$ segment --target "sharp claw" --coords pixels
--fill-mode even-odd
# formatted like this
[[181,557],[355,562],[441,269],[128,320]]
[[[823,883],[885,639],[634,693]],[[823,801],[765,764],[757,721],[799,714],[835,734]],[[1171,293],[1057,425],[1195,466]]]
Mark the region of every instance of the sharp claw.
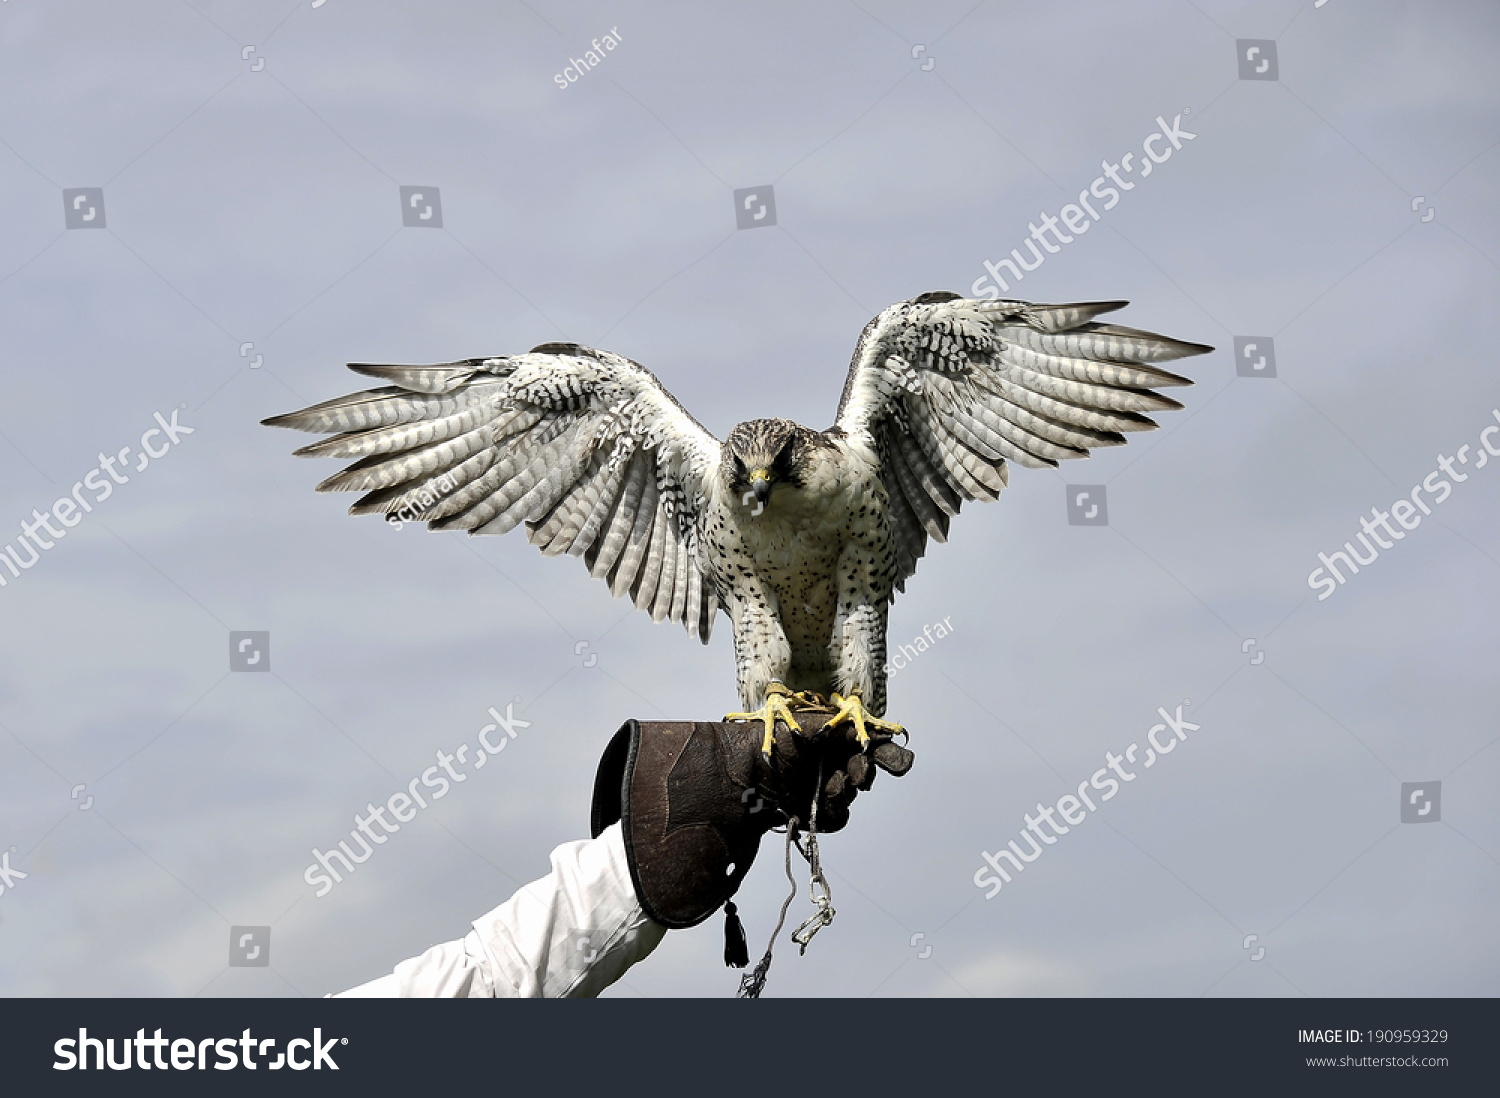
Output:
[[761,721],[765,729],[761,755],[768,764],[771,760],[776,722],[780,720],[785,723],[790,731],[801,734],[802,730],[784,699],[789,697],[798,698],[778,683],[773,683],[767,688],[765,702],[761,709],[753,712],[738,712],[725,714],[724,721]]
[[904,734],[905,730],[899,725],[868,715],[859,696],[852,694],[846,697],[835,692],[831,700],[837,711],[825,724],[824,728],[843,723],[853,723],[856,739],[861,751],[869,751],[872,741],[866,726],[867,724],[880,731],[892,734],[900,733]]

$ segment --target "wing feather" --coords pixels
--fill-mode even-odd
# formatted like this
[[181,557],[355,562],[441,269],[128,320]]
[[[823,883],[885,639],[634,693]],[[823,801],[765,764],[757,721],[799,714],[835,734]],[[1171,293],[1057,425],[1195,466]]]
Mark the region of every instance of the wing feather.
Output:
[[893,440],[889,443],[884,464],[893,476],[896,488],[900,491],[918,522],[927,535],[940,543],[946,542],[950,514],[956,514],[956,508],[951,511],[944,509],[923,486],[911,466],[913,457],[925,463],[917,446],[901,437]]
[[1182,403],[1146,389],[1081,382],[1010,366],[1003,366],[995,372],[995,376],[1007,380],[1025,390],[1054,398],[1068,404],[1106,411],[1141,412],[1182,409]]
[[654,555],[656,562],[656,584],[651,610],[653,621],[662,621],[670,611],[673,600],[677,568],[678,539],[664,535],[669,524],[665,517],[659,517],[656,527],[663,535],[660,539],[660,551]]
[[614,595],[629,594],[658,621],[669,617],[706,641],[719,603],[696,558],[696,527],[708,479],[716,473],[721,446],[642,366],[616,355],[571,344],[545,344],[529,353],[424,366],[351,364],[353,371],[383,380],[385,387],[331,400],[263,421],[272,425],[331,435],[297,451],[301,456],[355,459],[351,465],[319,484],[319,491],[362,491],[351,512],[421,519],[432,529],[494,534],[525,524],[528,538],[546,553],[582,556],[592,575],[608,582]]
[[351,513],[357,515],[370,514],[421,513],[430,518],[441,513],[475,481],[488,471],[493,464],[495,456],[493,450],[485,450],[471,456],[446,473],[374,490],[359,499],[351,508]]
[[644,487],[636,508],[629,534],[623,550],[610,575],[611,591],[617,597],[637,588],[637,579],[648,552],[657,504],[657,487],[655,475],[648,471],[644,477]]
[[1007,483],[1007,461],[1030,467],[1055,467],[1060,460],[1087,457],[1092,447],[1122,445],[1125,434],[1156,427],[1145,413],[1181,409],[1182,404],[1153,390],[1192,382],[1154,364],[1213,350],[1207,346],[1095,320],[1124,306],[1123,300],[1049,305],[1017,301],[964,299],[949,293],[931,293],[892,306],[867,325],[856,347],[836,421],[837,427],[875,449],[880,461],[897,542],[899,582],[912,573],[929,537],[944,541],[951,518],[966,500],[994,500]]
[[273,417],[263,421],[265,425],[291,428],[312,432],[351,432],[402,424],[454,414],[474,397],[434,397],[393,386],[338,398],[295,412]]
[[492,435],[488,424],[482,424],[461,435],[420,446],[388,457],[380,454],[373,454],[356,462],[345,470],[328,478],[317,486],[317,491],[366,491],[388,487],[449,470],[473,454],[492,444]]
[[663,561],[662,529],[659,520],[661,516],[661,502],[659,488],[654,518],[646,532],[646,544],[629,593],[638,608],[652,613]]
[[585,562],[594,578],[607,579],[611,577],[636,520],[636,516],[649,474],[646,470],[647,463],[638,453],[628,460],[624,483],[619,499],[608,520],[607,532],[585,552]]
[[596,465],[571,493],[559,501],[540,530],[536,541],[547,555],[581,555],[598,538],[601,525],[610,518],[619,495],[626,468],[623,464],[608,465],[596,461]]

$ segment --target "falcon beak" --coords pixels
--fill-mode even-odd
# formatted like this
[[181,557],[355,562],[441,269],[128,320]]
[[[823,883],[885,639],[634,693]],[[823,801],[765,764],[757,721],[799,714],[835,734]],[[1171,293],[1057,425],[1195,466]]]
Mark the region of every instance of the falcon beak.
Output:
[[761,468],[750,472],[749,479],[751,488],[757,500],[762,504],[767,502],[772,492],[773,484],[770,470]]

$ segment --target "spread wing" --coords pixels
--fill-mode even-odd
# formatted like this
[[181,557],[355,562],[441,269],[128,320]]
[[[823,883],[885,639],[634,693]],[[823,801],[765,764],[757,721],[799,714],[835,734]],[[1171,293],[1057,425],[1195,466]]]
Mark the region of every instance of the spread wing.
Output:
[[1154,364],[1213,349],[1130,328],[1093,322],[1096,316],[1125,306],[1125,302],[1043,305],[1017,301],[964,299],[952,293],[933,293],[891,306],[867,325],[856,348],[835,425],[876,449],[892,508],[901,581],[913,573],[930,537],[945,542],[950,520],[965,500],[994,500],[1008,481],[1007,460],[1029,467],[1054,466],[1062,459],[1087,457],[1091,448],[1124,444],[1124,433],[1156,427],[1144,413],[1183,407],[1151,389],[1192,383]]
[[334,434],[295,452],[299,455],[359,459],[318,486],[319,491],[365,491],[350,512],[426,521],[431,529],[501,534],[524,522],[529,540],[548,554],[582,555],[593,576],[607,580],[615,597],[626,594],[657,622],[670,617],[707,643],[719,601],[697,565],[696,524],[705,482],[720,461],[720,444],[642,366],[620,356],[571,344],[545,344],[521,355],[421,366],[349,364],[352,370],[392,383],[262,421],[267,425]]

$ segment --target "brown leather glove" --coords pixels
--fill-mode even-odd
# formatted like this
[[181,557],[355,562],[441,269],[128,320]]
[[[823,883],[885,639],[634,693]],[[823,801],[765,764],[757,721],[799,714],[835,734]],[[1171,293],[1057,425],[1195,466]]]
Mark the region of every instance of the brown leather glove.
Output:
[[[819,833],[838,831],[847,824],[850,804],[859,791],[871,788],[877,766],[899,777],[913,765],[913,754],[887,738],[875,737],[869,753],[861,752],[848,725],[819,732],[830,713],[798,712],[801,736],[778,724],[770,764],[761,757],[762,724],[749,722],[626,722],[606,748],[596,777],[591,824],[592,835],[621,820],[632,881],[645,913],[668,928],[686,928],[702,922],[734,895],[753,862],[762,835],[795,817],[799,830],[808,830],[821,766],[821,790],[817,806],[816,829]],[[741,968],[748,960],[729,961]]]

